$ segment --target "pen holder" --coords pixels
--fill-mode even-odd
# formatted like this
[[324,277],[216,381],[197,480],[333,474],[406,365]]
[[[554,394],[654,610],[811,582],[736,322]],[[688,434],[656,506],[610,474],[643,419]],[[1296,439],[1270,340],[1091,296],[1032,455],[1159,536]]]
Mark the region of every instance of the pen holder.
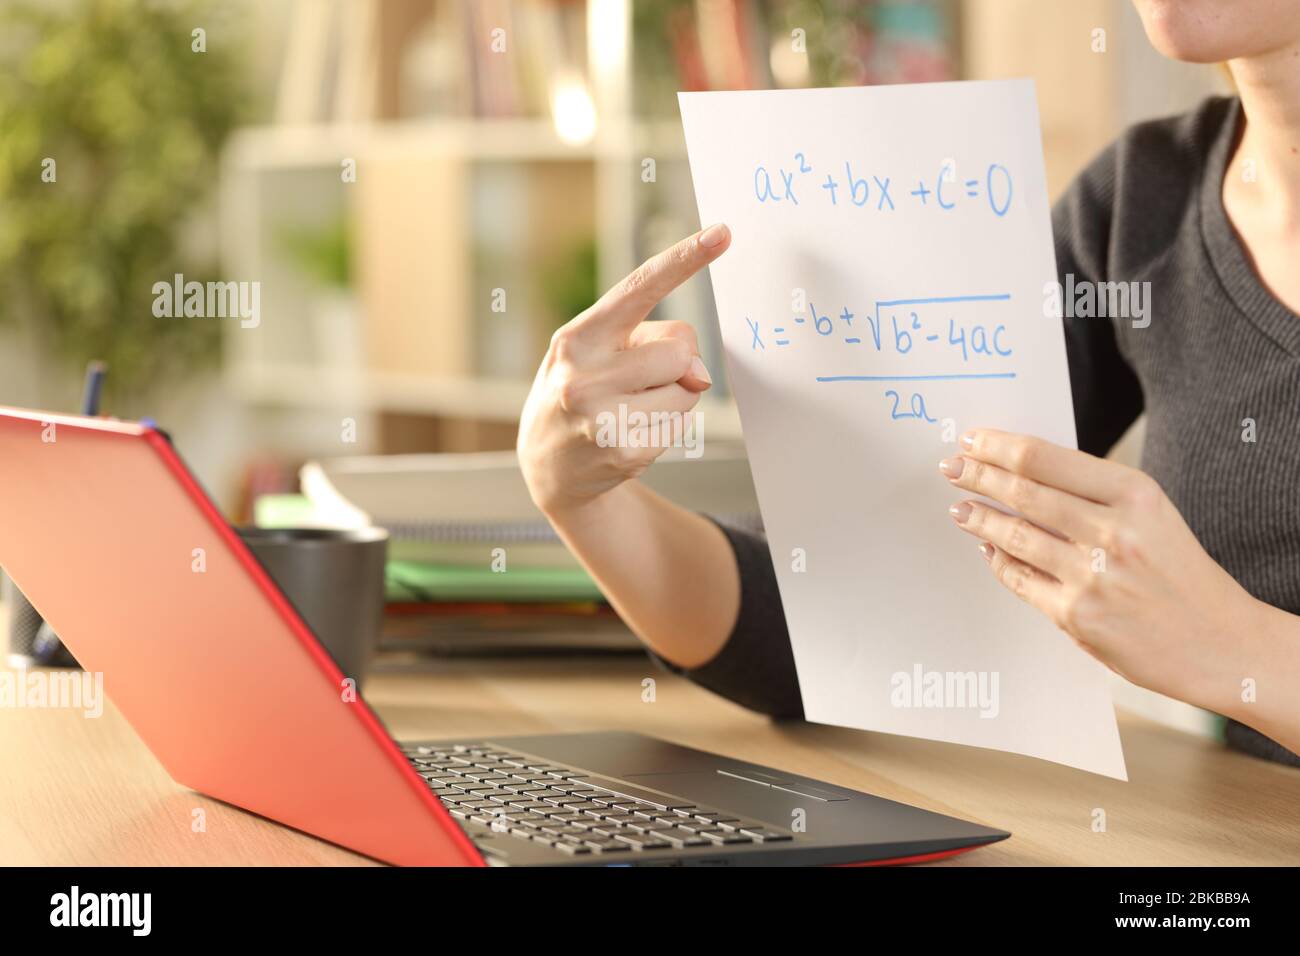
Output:
[[8,611],[8,662],[11,667],[49,666],[62,667],[78,667],[77,662],[11,578],[0,571],[0,597]]
[[352,530],[240,528],[238,533],[346,676],[355,679],[358,689],[362,686],[381,633],[385,600],[385,567],[388,537],[386,530],[372,527]]

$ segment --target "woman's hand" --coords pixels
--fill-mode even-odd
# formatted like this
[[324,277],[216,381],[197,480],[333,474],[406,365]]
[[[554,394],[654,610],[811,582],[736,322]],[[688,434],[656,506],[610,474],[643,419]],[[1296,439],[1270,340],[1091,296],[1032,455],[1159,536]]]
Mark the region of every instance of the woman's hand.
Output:
[[695,668],[713,658],[726,643],[740,611],[740,578],[732,547],[718,526],[631,480],[663,452],[663,447],[628,447],[598,442],[601,412],[615,414],[622,403],[631,411],[689,413],[712,382],[699,357],[694,331],[683,322],[643,322],[659,300],[728,249],[730,232],[717,224],[680,242],[642,265],[585,312],[556,332],[522,413],[517,450],[530,493],[568,548],[582,563],[628,626],[660,656],[682,667]]
[[731,236],[726,226],[718,224],[685,239],[644,263],[592,306],[555,332],[521,416],[517,448],[525,479],[536,504],[553,520],[559,513],[592,500],[643,471],[665,450],[661,447],[604,446],[597,441],[601,413],[618,414],[620,405],[626,405],[629,413],[689,413],[712,382],[699,356],[695,332],[687,323],[673,321],[643,322],[663,297],[727,250]]
[[941,461],[940,469],[953,485],[993,500],[1024,517],[1016,517],[976,500],[959,501],[950,510],[959,527],[985,542],[980,548],[997,579],[1021,599],[1043,612],[1084,649],[1133,683],[1224,713],[1239,701],[1242,678],[1251,676],[1249,644],[1261,632],[1266,606],[1252,597],[1206,553],[1154,479],[1137,470],[1035,438],[992,430],[974,430],[961,436],[962,456]]

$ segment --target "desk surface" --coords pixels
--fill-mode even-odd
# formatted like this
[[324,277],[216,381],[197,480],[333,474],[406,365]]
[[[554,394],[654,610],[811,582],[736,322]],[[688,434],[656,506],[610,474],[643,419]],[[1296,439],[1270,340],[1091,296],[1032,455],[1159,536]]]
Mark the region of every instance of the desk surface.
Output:
[[[629,729],[794,772],[1008,830],[1013,838],[940,865],[1144,864],[1149,865],[1300,864],[1300,772],[1228,751],[1217,743],[1122,713],[1120,725],[1131,781],[1122,783],[1036,760],[996,752],[802,723],[774,724],[659,670],[644,659],[433,661],[420,673],[377,674],[366,695],[398,739]],[[119,865],[354,865],[370,860],[197,795],[173,783],[112,705],[96,720],[71,710],[0,708],[0,864]],[[642,679],[657,680],[655,702],[642,702]],[[1093,832],[1094,808],[1106,811],[1106,833]],[[194,809],[205,810],[206,832],[192,832]]]

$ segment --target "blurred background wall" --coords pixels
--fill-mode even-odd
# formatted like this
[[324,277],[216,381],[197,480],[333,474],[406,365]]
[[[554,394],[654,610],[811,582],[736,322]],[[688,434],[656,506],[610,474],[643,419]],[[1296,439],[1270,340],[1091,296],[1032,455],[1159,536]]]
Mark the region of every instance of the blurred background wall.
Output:
[[[0,0],[0,404],[75,409],[81,368],[92,357],[110,361],[108,413],[152,417],[169,430],[205,485],[234,520],[245,521],[257,493],[291,490],[303,460],[344,454],[511,448],[518,411],[550,333],[642,258],[698,226],[675,98],[677,90],[784,87],[1028,76],[1037,82],[1050,187],[1057,196],[1086,161],[1132,121],[1187,109],[1222,86],[1218,71],[1169,63],[1150,48],[1128,0],[936,0],[932,2],[745,0]],[[237,319],[156,317],[151,286],[178,273],[189,279],[260,283],[260,324],[246,329]],[[723,371],[707,282],[699,277],[660,310],[697,325],[715,379]],[[738,419],[721,380],[706,408],[713,439],[739,435]],[[52,158],[57,178],[42,178]]]

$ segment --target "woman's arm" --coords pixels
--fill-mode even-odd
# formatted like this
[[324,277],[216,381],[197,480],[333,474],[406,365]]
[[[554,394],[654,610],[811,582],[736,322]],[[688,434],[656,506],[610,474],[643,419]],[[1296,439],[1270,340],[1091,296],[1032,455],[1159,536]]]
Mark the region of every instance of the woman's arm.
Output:
[[521,418],[518,445],[520,463],[532,497],[629,626],[653,650],[678,667],[695,668],[711,660],[727,642],[739,610],[741,585],[735,558],[725,535],[712,523],[656,495],[635,480],[665,449],[602,442],[602,416],[619,417],[619,406],[647,413],[689,414],[712,381],[699,358],[694,330],[682,322],[644,322],[662,298],[728,249],[731,234],[719,224],[690,237],[646,262],[587,310],[556,332],[539,370]]
[[565,543],[584,565],[627,625],[660,657],[682,669],[695,669],[715,658],[732,632],[740,607],[740,579],[732,547],[714,523],[665,499],[633,479],[589,501],[573,507],[547,510],[547,516]]
[[1242,628],[1245,665],[1239,684],[1229,689],[1221,713],[1271,738],[1296,754],[1300,754],[1300,617],[1256,600],[1251,622],[1257,625]]

